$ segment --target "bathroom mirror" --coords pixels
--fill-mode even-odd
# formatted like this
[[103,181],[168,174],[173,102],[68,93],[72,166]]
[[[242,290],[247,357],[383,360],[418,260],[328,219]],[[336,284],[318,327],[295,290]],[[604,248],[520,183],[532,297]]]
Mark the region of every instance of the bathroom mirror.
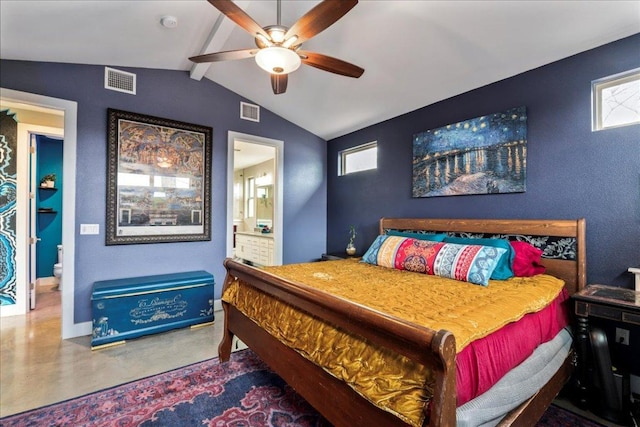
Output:
[[256,187],[256,203],[257,207],[256,216],[256,224],[261,225],[269,225],[270,227],[273,222],[273,213],[274,209],[273,202],[273,185],[267,185],[265,186],[260,186]]

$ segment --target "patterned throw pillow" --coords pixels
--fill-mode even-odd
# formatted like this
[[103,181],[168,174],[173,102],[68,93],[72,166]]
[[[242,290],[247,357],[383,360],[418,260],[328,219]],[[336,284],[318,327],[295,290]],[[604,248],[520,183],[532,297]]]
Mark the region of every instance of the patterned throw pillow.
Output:
[[443,241],[447,243],[452,243],[470,245],[492,246],[505,249],[505,253],[498,262],[491,276],[491,279],[502,280],[506,280],[514,276],[513,266],[515,254],[514,248],[510,244],[508,240],[489,238],[476,238],[454,237],[445,237]]
[[370,264],[449,278],[487,286],[490,277],[505,249],[478,245],[465,245],[421,240],[396,236],[379,235],[364,255],[362,261]]

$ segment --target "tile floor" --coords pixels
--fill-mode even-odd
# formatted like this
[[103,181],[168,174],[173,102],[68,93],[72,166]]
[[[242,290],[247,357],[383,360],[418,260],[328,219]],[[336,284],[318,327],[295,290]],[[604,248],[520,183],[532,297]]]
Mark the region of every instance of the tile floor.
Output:
[[[187,328],[131,340],[125,344],[93,351],[90,346],[90,336],[85,336],[67,340],[61,340],[60,311],[60,292],[52,287],[47,287],[38,292],[38,308],[25,315],[2,318],[0,322],[1,355],[0,362],[0,417],[6,416],[54,403],[208,359],[218,356],[217,348],[222,336],[223,323],[221,312],[217,313],[214,325],[191,329]],[[598,418],[590,413],[581,411],[566,401],[562,400],[557,402],[562,406],[595,420],[606,426],[616,427],[617,425]]]

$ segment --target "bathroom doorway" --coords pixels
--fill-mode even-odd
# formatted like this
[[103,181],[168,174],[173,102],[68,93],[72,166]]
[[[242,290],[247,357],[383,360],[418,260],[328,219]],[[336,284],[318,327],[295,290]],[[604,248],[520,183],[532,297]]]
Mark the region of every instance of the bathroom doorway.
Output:
[[31,310],[37,309],[37,294],[41,292],[61,291],[62,259],[63,248],[62,243],[63,189],[64,185],[63,168],[63,138],[64,130],[60,129],[56,134],[30,133],[32,165],[32,172],[30,176],[30,193],[34,195],[29,212],[31,218],[30,235],[37,242],[32,246],[29,263],[36,272],[30,274],[30,282],[35,278],[35,289],[31,289],[30,306]]
[[2,88],[0,88],[0,106],[13,110],[20,110],[17,119],[17,149],[16,158],[20,159],[15,180],[16,184],[16,250],[13,256],[15,271],[14,276],[15,298],[12,304],[3,304],[0,308],[0,315],[5,316],[26,314],[29,309],[29,296],[30,290],[29,271],[31,259],[29,246],[33,240],[29,233],[28,212],[30,200],[36,196],[29,188],[30,179],[29,175],[30,167],[28,160],[30,134],[41,134],[63,139],[64,157],[62,163],[64,182],[61,189],[62,197],[62,243],[65,254],[65,263],[61,294],[61,337],[65,339],[83,335],[82,326],[74,323],[74,284],[75,218],[73,214],[75,210],[75,164],[77,121],[77,103],[71,101]]
[[[235,232],[240,226],[244,228],[249,227],[268,226],[274,242],[273,265],[282,265],[283,230],[283,141],[229,131],[228,136],[227,219],[227,257],[233,257]],[[246,210],[251,208],[251,201],[247,205],[243,189],[234,184],[238,183],[237,168],[245,168],[257,171],[252,177],[255,190],[254,211],[250,212]],[[266,203],[269,207],[269,214],[265,212],[261,203]],[[238,163],[240,159],[244,160],[242,166]]]

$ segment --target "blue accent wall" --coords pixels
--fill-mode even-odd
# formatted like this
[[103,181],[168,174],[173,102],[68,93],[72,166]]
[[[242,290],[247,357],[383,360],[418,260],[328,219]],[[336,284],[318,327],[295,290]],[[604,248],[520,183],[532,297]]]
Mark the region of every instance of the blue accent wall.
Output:
[[[137,95],[131,95],[104,89],[104,66],[0,60],[0,87],[78,102],[75,255],[75,323],[91,320],[91,289],[95,281],[159,274],[204,270],[213,274],[216,282],[215,298],[219,298],[224,277],[223,260],[226,254],[227,150],[227,132],[235,131],[284,141],[284,198],[283,263],[311,261],[318,258],[326,248],[326,141],[262,108],[260,123],[240,119],[240,101],[252,102],[206,79],[199,81],[191,79],[188,72],[116,67],[137,74]],[[212,168],[212,240],[208,242],[195,242],[105,246],[107,107],[212,127],[213,131]],[[100,235],[79,235],[79,227],[83,223],[100,225]],[[265,74],[265,86],[270,81]]]
[[[477,89],[335,139],[328,142],[328,233],[327,248],[329,252],[343,252],[348,242],[349,225],[354,223],[358,232],[355,243],[359,253],[363,253],[378,233],[379,217],[492,218],[570,219],[585,217],[587,225],[587,282],[633,288],[633,278],[626,268],[640,265],[640,124],[596,132],[591,132],[591,81],[640,67],[640,38],[639,34]],[[524,105],[528,110],[528,140],[526,193],[420,198],[412,198],[412,137],[415,133]],[[338,156],[341,150],[373,141],[378,141],[378,169],[337,177]]]
[[39,213],[36,218],[37,236],[41,239],[37,244],[36,267],[36,278],[53,277],[53,267],[57,260],[57,245],[62,244],[62,223],[63,153],[63,140],[51,138],[41,135],[37,135],[37,172],[36,177],[38,186],[42,177],[49,174],[56,174],[55,186],[56,190],[38,189],[36,196],[37,208],[51,208],[56,213]]

